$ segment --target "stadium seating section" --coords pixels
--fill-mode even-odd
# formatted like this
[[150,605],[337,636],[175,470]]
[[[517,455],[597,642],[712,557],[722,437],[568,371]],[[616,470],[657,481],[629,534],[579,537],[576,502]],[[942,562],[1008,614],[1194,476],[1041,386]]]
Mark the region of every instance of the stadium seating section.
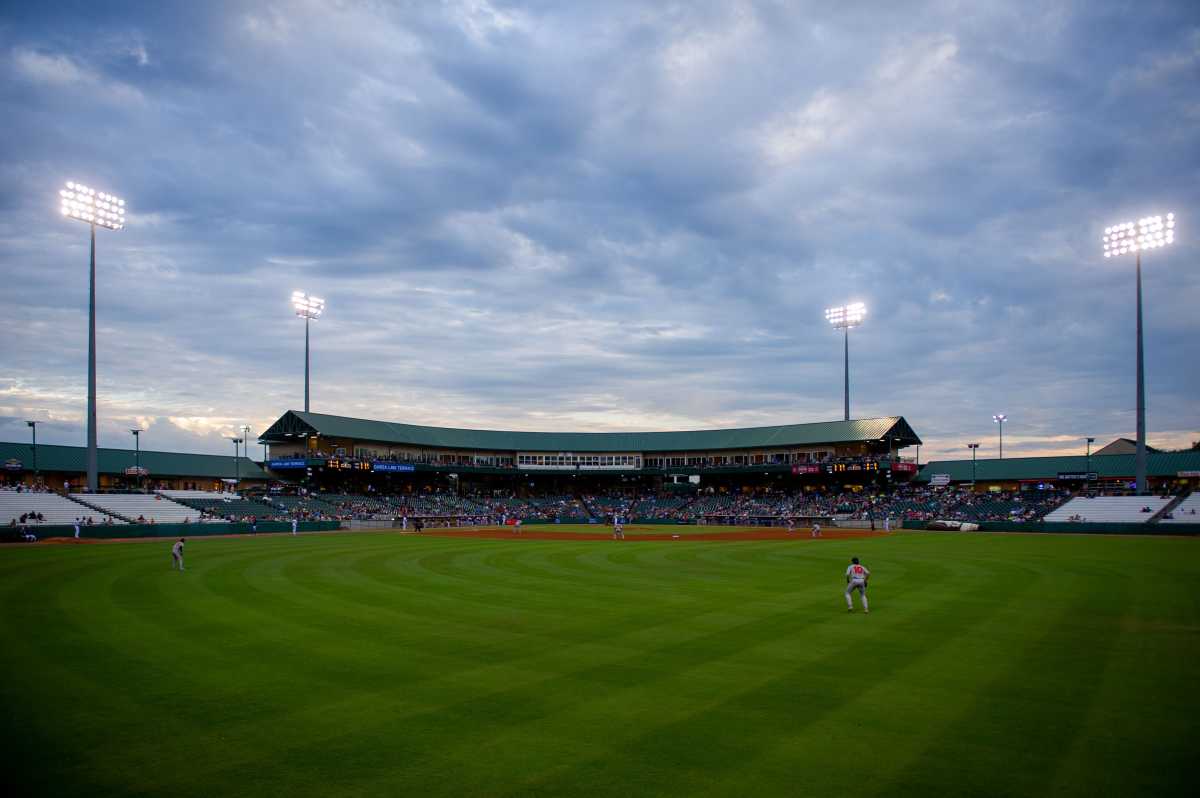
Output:
[[202,519],[199,511],[157,494],[136,493],[124,494],[102,494],[72,494],[71,498],[77,502],[86,503],[101,509],[114,516],[132,523],[152,522],[157,523],[196,523]]
[[1076,497],[1044,517],[1046,522],[1069,522],[1074,521],[1101,522],[1138,523],[1148,522],[1171,501],[1171,497],[1131,496]]
[[1164,517],[1158,522],[1165,524],[1195,524],[1200,523],[1200,493],[1192,493],[1170,512],[1170,518]]
[[94,523],[102,523],[107,520],[113,523],[123,523],[120,519],[116,519],[101,511],[90,508],[59,494],[47,492],[39,492],[0,490],[0,523],[8,527],[14,521],[19,524],[21,515],[38,514],[42,516],[42,521],[30,520],[25,521],[30,527],[73,524],[77,518],[91,518]]

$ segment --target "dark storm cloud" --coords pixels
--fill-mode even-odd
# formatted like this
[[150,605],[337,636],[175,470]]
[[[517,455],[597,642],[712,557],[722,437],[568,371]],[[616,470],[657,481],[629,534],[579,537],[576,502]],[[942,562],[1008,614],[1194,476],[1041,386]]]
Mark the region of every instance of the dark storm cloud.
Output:
[[55,218],[53,190],[67,178],[109,187],[130,199],[128,229],[98,237],[102,441],[124,445],[131,424],[148,424],[156,446],[224,451],[238,423],[261,429],[302,397],[302,328],[286,306],[293,287],[327,297],[330,310],[312,329],[315,409],[430,424],[533,429],[661,429],[819,420],[841,416],[841,338],[824,324],[822,307],[862,298],[872,308],[867,324],[851,333],[855,415],[905,414],[936,452],[991,435],[990,414],[1008,411],[1014,451],[1074,448],[1080,435],[1113,436],[1132,432],[1132,265],[1097,256],[1103,224],[1170,207],[1181,215],[1180,242],[1146,258],[1148,380],[1152,441],[1181,443],[1200,426],[1194,358],[1200,279],[1187,265],[1195,244],[1200,15],[1191,4],[975,4],[967,15],[956,4],[808,6],[794,3],[630,4],[501,4],[479,0],[435,5],[165,4],[10,9],[0,30],[0,103],[7,121],[0,223],[0,438],[24,439],[23,418],[45,418],[47,440],[81,442],[86,316],[86,229]]

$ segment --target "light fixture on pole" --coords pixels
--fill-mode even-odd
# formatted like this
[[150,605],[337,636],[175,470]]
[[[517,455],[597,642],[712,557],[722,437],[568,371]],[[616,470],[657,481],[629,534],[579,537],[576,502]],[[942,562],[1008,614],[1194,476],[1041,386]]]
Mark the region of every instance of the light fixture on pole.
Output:
[[309,373],[309,322],[320,317],[325,307],[325,301],[320,298],[308,295],[301,291],[294,291],[291,299],[296,315],[305,319],[305,388],[304,411],[308,413],[310,408]]
[[1141,253],[1145,250],[1160,248],[1174,243],[1175,233],[1175,214],[1169,212],[1164,216],[1149,216],[1139,219],[1137,223],[1125,222],[1104,228],[1103,251],[1106,258],[1134,253],[1136,257],[1136,425],[1135,481],[1137,494],[1145,493],[1147,488],[1144,370],[1141,263]]
[[993,417],[993,421],[999,425],[999,459],[1003,459],[1003,423],[1007,420],[1007,416],[1004,414],[995,414]]
[[973,490],[976,482],[976,452],[980,445],[979,443],[968,443],[967,446],[972,452],[972,486]]
[[40,422],[32,420],[25,422],[31,428],[32,438],[32,453],[34,477],[34,482],[36,485],[39,481],[38,456],[36,433],[36,425]]
[[239,449],[239,445],[242,443],[243,439],[239,437],[230,437],[228,439],[235,443],[235,487],[234,492],[237,493],[240,483],[240,472]]
[[867,312],[864,303],[858,302],[847,305],[829,308],[825,309],[825,317],[835,329],[840,329],[844,331],[844,420],[850,420],[849,387],[848,334],[849,329],[860,325],[865,317]]
[[90,234],[89,322],[88,367],[87,452],[86,464],[88,490],[95,493],[98,489],[95,323],[95,233],[97,225],[115,231],[123,229],[125,222],[125,200],[76,182],[67,182],[60,192],[61,215],[89,224]]
[[249,437],[250,426],[246,424],[239,426],[245,443],[243,449],[245,457],[249,458],[249,445],[250,435]]
[[1090,446],[1097,440],[1093,437],[1086,437],[1086,471],[1087,473],[1086,480],[1089,484],[1091,480],[1090,458],[1091,456],[1090,450]]

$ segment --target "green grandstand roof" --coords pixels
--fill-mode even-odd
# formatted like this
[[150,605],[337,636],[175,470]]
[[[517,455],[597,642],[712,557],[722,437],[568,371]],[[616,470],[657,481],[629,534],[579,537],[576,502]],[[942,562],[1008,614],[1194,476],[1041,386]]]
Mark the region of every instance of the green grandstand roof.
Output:
[[[991,459],[979,459],[976,464],[976,481],[1008,481],[1054,479],[1059,472],[1082,473],[1088,469],[1089,460],[1085,455],[1068,456]],[[1147,472],[1150,477],[1174,477],[1180,471],[1200,471],[1200,452],[1189,451],[1177,453],[1156,453],[1147,455]],[[1134,455],[1096,455],[1090,457],[1090,469],[1101,478],[1134,478]],[[952,481],[970,481],[972,477],[972,460],[934,461],[922,466],[916,480],[927,482],[932,474],[949,474]]]
[[[235,474],[234,457],[219,455],[179,453],[141,450],[137,463],[148,470],[150,477],[239,478],[249,480],[267,480],[271,477],[258,465],[246,457],[239,457]],[[86,447],[39,444],[37,448],[37,467],[42,472],[86,473]],[[105,474],[121,474],[126,468],[134,465],[135,450],[98,448],[98,471]],[[0,465],[11,459],[20,460],[27,470],[33,468],[33,451],[30,443],[0,442]]]
[[322,436],[374,442],[470,450],[558,452],[675,452],[844,443],[891,439],[898,447],[922,443],[902,416],[752,428],[664,432],[577,433],[501,431],[432,427],[293,411],[288,411],[259,437],[274,442],[285,442],[289,435],[318,434]]

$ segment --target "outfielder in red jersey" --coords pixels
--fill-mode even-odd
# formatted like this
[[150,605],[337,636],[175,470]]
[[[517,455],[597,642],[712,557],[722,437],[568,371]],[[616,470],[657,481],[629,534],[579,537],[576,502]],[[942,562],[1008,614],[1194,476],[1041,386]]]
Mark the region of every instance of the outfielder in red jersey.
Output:
[[847,586],[845,590],[845,596],[848,612],[853,612],[852,592],[857,590],[860,595],[864,613],[869,613],[869,608],[867,596],[867,585],[871,572],[864,566],[860,564],[858,557],[853,557],[846,571]]

